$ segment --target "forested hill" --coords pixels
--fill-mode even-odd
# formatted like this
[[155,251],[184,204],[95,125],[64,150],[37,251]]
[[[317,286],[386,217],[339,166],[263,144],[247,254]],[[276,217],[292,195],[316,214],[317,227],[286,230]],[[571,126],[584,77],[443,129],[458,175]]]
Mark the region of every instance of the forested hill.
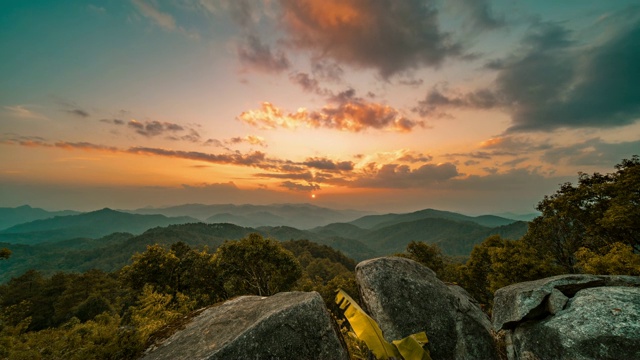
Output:
[[4,207],[0,208],[0,231],[13,226],[37,220],[47,219],[57,216],[75,215],[80,213],[79,212],[70,210],[58,211],[49,211],[39,208],[34,208],[27,205],[13,208]]
[[[146,247],[153,244],[169,245],[179,241],[198,248],[208,247],[212,252],[226,240],[238,240],[254,232],[280,241],[297,240],[308,240],[331,247],[356,260],[360,260],[402,252],[411,241],[421,241],[438,244],[445,254],[468,256],[473,246],[491,234],[498,234],[508,238],[517,239],[526,232],[526,223],[519,222],[496,228],[490,228],[469,222],[459,222],[451,220],[429,218],[420,220],[396,224],[373,230],[362,229],[350,224],[331,224],[313,231],[306,231],[284,226],[252,228],[228,224],[187,223],[152,228],[137,236],[126,232],[121,232],[93,239],[88,236],[74,236],[71,240],[18,244],[5,241],[0,242],[0,248],[9,248],[13,253],[10,259],[0,262],[0,283],[31,269],[37,269],[49,274],[59,271],[72,271],[79,272],[94,268],[106,271],[114,271],[127,264],[133,254],[145,251]],[[73,227],[65,230],[73,234]],[[33,233],[24,232],[24,236]],[[35,232],[39,237],[42,232]]]
[[0,241],[4,242],[22,244],[34,244],[38,243],[65,240],[77,237],[98,238],[116,232],[127,232],[135,234],[140,234],[153,227],[164,226],[194,222],[199,221],[189,217],[167,217],[163,215],[143,215],[126,213],[105,208],[101,210],[74,215],[60,216],[26,223],[13,226],[0,232]]

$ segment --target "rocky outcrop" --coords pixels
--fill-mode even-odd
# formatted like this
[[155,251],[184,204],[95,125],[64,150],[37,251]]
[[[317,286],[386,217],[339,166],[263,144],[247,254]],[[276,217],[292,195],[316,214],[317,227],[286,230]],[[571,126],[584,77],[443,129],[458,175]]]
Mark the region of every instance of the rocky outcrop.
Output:
[[627,276],[562,275],[539,280],[516,284],[498,290],[495,295],[493,313],[493,325],[495,330],[506,330],[507,354],[510,359],[640,359],[640,278]]
[[226,302],[219,306],[206,309],[191,320],[185,327],[168,338],[156,348],[149,350],[143,359],[148,360],[203,359],[211,360],[222,359],[348,359],[348,355],[342,346],[323,301],[317,292],[290,292],[277,294],[270,297],[244,296]]
[[356,268],[356,278],[361,294],[363,305],[380,326],[387,341],[398,340],[415,333],[425,331],[429,340],[428,346],[432,359],[498,359],[491,334],[491,324],[488,318],[462,288],[455,286],[448,286],[438,279],[433,271],[418,263],[408,259],[397,257],[386,257],[360,262]]

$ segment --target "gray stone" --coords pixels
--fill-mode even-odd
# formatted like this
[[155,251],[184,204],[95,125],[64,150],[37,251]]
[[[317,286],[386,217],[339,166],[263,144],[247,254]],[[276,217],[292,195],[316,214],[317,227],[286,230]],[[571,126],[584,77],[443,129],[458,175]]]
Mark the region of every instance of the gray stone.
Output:
[[555,288],[569,297],[578,291],[585,288],[600,286],[604,285],[604,280],[602,276],[588,275],[560,275],[539,280],[519,283],[498,289],[494,295],[493,316],[493,326],[496,331],[513,328],[520,322],[527,320],[546,316],[548,312],[546,304],[546,300]]
[[360,291],[364,307],[380,326],[387,341],[398,340],[415,333],[425,331],[429,340],[428,346],[432,359],[498,359],[491,331],[491,324],[488,318],[469,297],[464,290],[454,286],[449,287],[437,278],[434,272],[419,263],[401,257],[386,257],[360,262],[356,268],[356,278]]
[[177,332],[168,338],[156,348],[149,350],[143,358],[147,360],[204,359],[210,360],[217,359],[348,359],[348,354],[342,346],[322,299],[318,293],[290,292],[277,294],[270,297],[248,296],[240,297],[226,302],[220,306],[208,308],[190,321],[183,330]]
[[640,359],[640,287],[597,287],[578,291],[562,311],[545,319],[526,322],[519,325],[512,331],[511,338],[513,348],[510,352],[510,359],[556,359],[560,360],[615,359]]
[[569,299],[568,297],[558,290],[554,288],[548,298],[547,303],[547,311],[551,314],[556,314],[560,311],[564,309]]

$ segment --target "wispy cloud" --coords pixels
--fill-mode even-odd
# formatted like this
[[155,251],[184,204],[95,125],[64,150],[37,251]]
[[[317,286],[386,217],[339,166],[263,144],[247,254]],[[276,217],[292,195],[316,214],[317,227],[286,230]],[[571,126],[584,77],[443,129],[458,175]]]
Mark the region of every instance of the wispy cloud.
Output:
[[5,106],[3,107],[8,115],[12,117],[24,119],[48,120],[48,117],[30,108],[33,108],[37,106],[25,105],[16,105],[12,106]]
[[148,18],[152,20],[155,24],[166,30],[172,31],[177,29],[176,22],[172,15],[168,13],[163,12],[159,10],[153,5],[143,0],[132,0],[132,2],[143,16]]
[[286,55],[281,51],[272,51],[269,45],[262,43],[258,37],[250,34],[243,42],[237,45],[237,55],[243,67],[243,71],[255,70],[270,73],[279,73],[289,68],[290,67],[290,63]]

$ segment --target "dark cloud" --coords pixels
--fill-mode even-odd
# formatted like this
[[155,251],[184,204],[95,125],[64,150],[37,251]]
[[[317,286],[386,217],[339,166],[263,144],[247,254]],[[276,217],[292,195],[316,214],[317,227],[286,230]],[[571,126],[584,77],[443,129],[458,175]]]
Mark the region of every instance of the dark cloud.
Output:
[[586,47],[575,41],[572,33],[560,24],[539,22],[533,25],[523,40],[521,49],[509,57],[490,62],[487,66],[498,72],[493,88],[483,89],[467,94],[445,94],[435,89],[431,91],[415,110],[426,116],[440,108],[500,108],[511,114],[512,124],[507,133],[530,131],[550,131],[562,127],[577,128],[584,127],[599,128],[621,126],[635,123],[640,117],[640,92],[636,88],[640,80],[640,24],[636,19],[633,23],[623,22],[621,17],[613,17],[621,23],[611,24],[607,35],[594,46]]
[[132,147],[125,151],[129,153],[143,155],[155,155],[176,158],[187,159],[219,164],[229,164],[265,168],[272,168],[273,166],[271,161],[266,158],[266,154],[262,152],[256,151],[246,154],[237,153],[227,154],[214,154],[192,151],[184,151],[163,149],[159,148],[137,147]]
[[602,165],[611,166],[619,162],[625,158],[630,158],[634,155],[640,154],[640,140],[634,141],[614,143],[606,142],[599,138],[593,138],[576,144],[551,149],[545,152],[541,159],[546,162],[556,165],[563,164],[581,166],[591,166]]
[[488,0],[454,0],[453,3],[457,12],[457,15],[464,14],[465,20],[465,24],[470,28],[477,31],[478,30],[482,31],[491,30],[502,27],[506,25],[504,18],[494,14]]
[[301,164],[309,167],[321,170],[340,171],[350,171],[354,169],[354,163],[350,161],[335,162],[335,161],[325,158],[310,158]]
[[303,173],[262,173],[254,174],[255,177],[279,179],[304,180],[309,182],[314,180],[314,175],[308,171]]
[[87,142],[67,142],[61,141],[55,143],[54,146],[60,148],[70,150],[75,150],[73,149],[82,150],[92,150],[97,151],[116,152],[120,151],[118,148],[114,147],[96,144],[91,143]]
[[290,62],[284,53],[280,51],[272,52],[271,48],[267,45],[262,43],[258,37],[253,35],[248,35],[243,43],[237,45],[237,54],[241,63],[245,70],[254,70],[272,73],[278,73],[290,68]]
[[498,106],[502,103],[498,95],[494,92],[487,89],[481,89],[470,93],[458,95],[446,95],[438,88],[434,87],[428,93],[424,100],[420,101],[413,111],[417,112],[422,116],[429,116],[437,113],[440,108],[465,108],[490,109]]
[[348,186],[355,187],[380,188],[419,188],[431,185],[431,184],[446,181],[456,177],[460,175],[455,165],[451,163],[443,163],[441,164],[426,164],[412,170],[408,165],[389,164],[385,164],[372,174],[366,174],[354,181],[350,182]]
[[209,140],[205,141],[203,145],[208,146],[220,147],[224,147],[223,142],[217,139],[207,139]]
[[325,59],[312,59],[312,72],[314,76],[322,80],[338,83],[341,81],[344,71],[340,65],[334,62],[328,61]]
[[296,183],[291,181],[286,181],[282,183],[278,186],[286,188],[289,190],[307,192],[320,190],[321,189],[319,185],[311,183],[305,184]]
[[290,46],[298,49],[311,50],[316,56],[333,59],[341,63],[357,67],[377,69],[380,74],[386,78],[401,71],[422,66],[439,66],[447,57],[458,56],[462,53],[460,46],[452,42],[449,35],[441,31],[438,25],[438,14],[433,1],[417,0],[395,1],[331,0],[280,0],[283,24],[288,31]]
[[290,75],[289,78],[292,82],[298,85],[305,91],[310,93],[314,93],[322,96],[326,96],[331,95],[331,91],[325,88],[321,87],[319,81],[306,73],[297,72]]
[[91,117],[90,116],[90,114],[86,111],[82,109],[76,108],[77,109],[72,109],[66,110],[67,113],[83,118]]
[[[199,133],[194,128],[186,128],[183,126],[175,123],[155,121],[143,121],[143,122],[131,119],[127,124],[128,128],[135,131],[138,134],[149,138],[164,135],[167,139],[177,141],[179,140],[193,142],[199,142],[201,138]],[[114,124],[119,124],[116,122],[111,122]],[[183,134],[186,130],[187,134]]]
[[431,161],[433,157],[429,155],[409,153],[402,156],[397,159],[399,161],[412,163],[425,162]]
[[102,119],[98,121],[102,122],[107,123],[115,125],[123,125],[127,122],[125,120],[119,119],[115,118],[117,119]]
[[423,79],[404,79],[406,80],[401,80],[398,82],[402,85],[405,85],[413,87],[417,87],[421,86],[424,82]]

